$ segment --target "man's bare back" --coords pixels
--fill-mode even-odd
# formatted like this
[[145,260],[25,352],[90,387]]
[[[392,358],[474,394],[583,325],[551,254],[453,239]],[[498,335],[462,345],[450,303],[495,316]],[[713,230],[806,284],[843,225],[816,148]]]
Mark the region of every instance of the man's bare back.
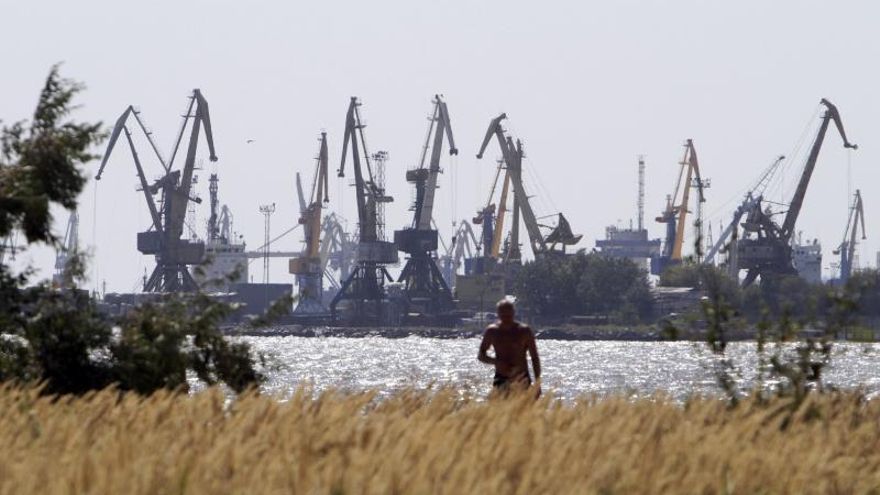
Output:
[[[514,320],[514,309],[512,304],[499,304],[498,312],[499,322],[488,326],[484,334],[479,350],[478,359],[482,362],[495,365],[495,379],[493,384],[497,387],[506,386],[511,383],[528,385],[532,382],[528,372],[527,352],[531,358],[536,380],[540,378],[541,370],[534,334],[530,328]],[[492,347],[494,351],[494,357],[488,355],[488,351]]]

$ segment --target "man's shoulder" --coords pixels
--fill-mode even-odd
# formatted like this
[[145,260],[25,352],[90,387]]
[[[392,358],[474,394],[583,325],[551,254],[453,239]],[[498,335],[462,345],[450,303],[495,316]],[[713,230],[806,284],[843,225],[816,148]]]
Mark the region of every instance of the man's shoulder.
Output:
[[486,334],[495,332],[499,329],[499,325],[496,323],[491,323],[493,324],[489,324],[485,329]]
[[533,331],[529,325],[521,322],[517,322],[517,326],[521,332],[529,334],[533,334]]

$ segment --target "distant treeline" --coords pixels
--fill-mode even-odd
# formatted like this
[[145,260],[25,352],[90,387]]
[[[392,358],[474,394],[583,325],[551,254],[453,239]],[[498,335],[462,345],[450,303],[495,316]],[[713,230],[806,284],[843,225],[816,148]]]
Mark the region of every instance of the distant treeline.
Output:
[[[620,323],[650,323],[667,316],[657,311],[646,271],[631,261],[582,251],[570,256],[550,256],[527,262],[516,275],[513,293],[518,298],[520,306],[530,317],[546,321],[561,321],[576,315],[599,316]],[[783,276],[744,288],[721,268],[687,263],[666,269],[657,285],[665,287],[691,287],[721,297],[736,316],[750,323],[756,323],[764,319],[777,319],[784,316],[805,322],[823,321],[841,311],[841,298],[845,303],[847,316],[857,319],[864,325],[880,320],[880,272],[874,269],[855,272],[845,285],[812,284],[796,276]],[[695,303],[693,310],[698,314],[701,308]]]
[[547,320],[563,319],[575,315],[598,315],[611,317],[615,320],[630,323],[650,321],[654,318],[654,304],[646,271],[627,259],[612,258],[595,253],[581,251],[573,255],[546,256],[526,263],[516,275],[513,294],[517,296],[520,305],[531,317]]

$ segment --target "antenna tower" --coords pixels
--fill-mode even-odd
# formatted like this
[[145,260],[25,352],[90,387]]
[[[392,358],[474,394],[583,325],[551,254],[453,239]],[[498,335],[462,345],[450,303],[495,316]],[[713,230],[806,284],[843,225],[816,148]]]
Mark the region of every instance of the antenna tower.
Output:
[[638,220],[638,231],[644,230],[644,208],[645,186],[645,164],[644,155],[638,155],[638,198],[637,202]]
[[275,202],[270,205],[263,205],[259,207],[259,211],[264,215],[264,241],[263,264],[263,284],[269,284],[269,262],[270,240],[270,220],[271,216],[275,211]]

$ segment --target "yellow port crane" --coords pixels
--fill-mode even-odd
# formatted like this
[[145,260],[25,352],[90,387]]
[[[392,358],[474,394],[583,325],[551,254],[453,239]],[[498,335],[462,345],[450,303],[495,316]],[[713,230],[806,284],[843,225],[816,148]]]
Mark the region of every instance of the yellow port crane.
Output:
[[322,131],[310,197],[310,202],[306,205],[299,174],[296,174],[296,182],[299,196],[300,210],[299,224],[303,225],[306,249],[301,256],[289,260],[289,272],[295,275],[299,289],[299,301],[294,313],[307,314],[317,314],[326,313],[322,300],[322,280],[324,269],[321,250],[321,244],[322,212],[324,203],[329,202],[328,181],[328,153],[326,133]]
[[[512,211],[513,215],[508,245],[504,258],[505,262],[519,263],[521,259],[519,240],[519,225],[521,216],[526,228],[532,253],[537,257],[549,254],[565,253],[566,246],[577,244],[583,236],[573,234],[569,224],[561,213],[557,214],[559,223],[554,227],[548,227],[552,230],[546,237],[542,234],[540,225],[525,190],[522,174],[522,164],[524,156],[522,141],[506,135],[501,123],[508,117],[503,113],[491,120],[476,158],[481,159],[491,139],[495,137],[502,152],[503,162],[506,167],[505,187],[508,182],[513,186],[514,198]],[[496,227],[496,234],[501,230]],[[558,251],[555,246],[561,246]]]
[[698,195],[697,201],[701,204],[705,201],[703,189],[706,183],[701,177],[697,155],[692,139],[687,139],[684,146],[685,150],[683,158],[679,163],[680,167],[673,194],[668,196],[666,207],[659,217],[655,218],[657,222],[666,224],[666,230],[665,243],[658,264],[652,264],[654,274],[660,274],[667,266],[681,263],[686,221],[689,211],[690,187],[696,187]]
[[[482,226],[482,247],[485,258],[499,259],[507,208],[507,200],[510,183],[510,175],[504,166],[504,160],[499,158],[495,178],[486,205],[473,219],[473,224]],[[497,204],[492,202],[499,179],[502,173],[504,174],[500,196]]]

